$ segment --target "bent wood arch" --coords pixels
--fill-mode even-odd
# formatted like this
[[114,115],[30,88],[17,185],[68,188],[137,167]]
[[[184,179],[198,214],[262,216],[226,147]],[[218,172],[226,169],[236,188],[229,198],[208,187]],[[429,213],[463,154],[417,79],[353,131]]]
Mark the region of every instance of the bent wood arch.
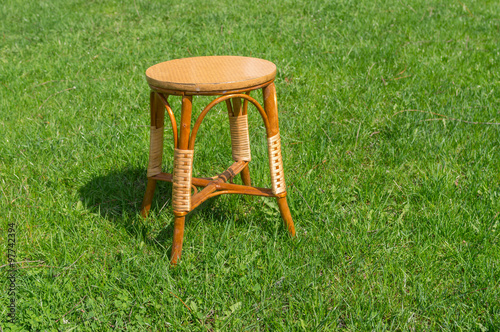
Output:
[[262,106],[253,98],[246,94],[231,94],[229,95],[224,95],[217,98],[207,105],[198,117],[192,130],[191,135],[189,142],[188,149],[193,151],[197,133],[202,121],[208,112],[216,105],[221,102],[234,98],[242,98],[246,101],[250,102],[256,107],[260,114],[264,122],[265,128],[268,133],[270,129],[269,121],[266,113]]
[[177,148],[178,137],[177,126],[175,116],[168,101],[168,95],[165,97],[162,93],[154,92],[158,95],[165,107],[169,116],[172,127],[173,133],[174,144],[174,148]]

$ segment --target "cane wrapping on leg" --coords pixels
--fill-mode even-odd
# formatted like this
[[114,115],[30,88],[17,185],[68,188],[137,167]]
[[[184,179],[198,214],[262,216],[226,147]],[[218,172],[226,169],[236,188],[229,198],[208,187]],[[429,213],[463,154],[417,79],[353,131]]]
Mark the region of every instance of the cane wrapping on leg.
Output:
[[174,149],[174,161],[172,202],[173,210],[177,212],[189,212],[191,208],[191,192],[192,170],[194,150],[190,150]]
[[163,143],[163,137],[164,127],[158,128],[154,126],[150,126],[150,145],[149,160],[147,172],[147,177],[151,177],[161,173],[162,169],[161,167],[162,165]]
[[282,157],[281,152],[281,142],[279,133],[271,137],[268,137],[269,163],[271,172],[272,190],[273,194],[278,194],[282,193],[286,191],[285,185],[283,167]]
[[234,161],[251,161],[251,154],[249,138],[248,123],[248,118],[246,114],[245,115],[233,116],[229,115],[230,130],[231,134],[232,152],[232,157]]

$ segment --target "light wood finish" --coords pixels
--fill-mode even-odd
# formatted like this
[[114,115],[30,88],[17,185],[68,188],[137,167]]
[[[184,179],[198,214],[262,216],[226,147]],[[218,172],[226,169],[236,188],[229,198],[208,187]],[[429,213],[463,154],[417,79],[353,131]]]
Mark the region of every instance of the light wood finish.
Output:
[[171,264],[176,265],[181,255],[184,234],[185,222],[185,216],[181,216],[175,215],[174,226],[173,243],[171,253]]
[[249,165],[247,164],[245,168],[241,171],[240,175],[243,183],[244,183],[245,186],[251,186],[251,181]]
[[235,162],[234,164],[212,181],[208,183],[204,189],[193,196],[192,201],[193,208],[197,207],[203,202],[209,198],[214,196],[213,193],[217,191],[217,188],[220,188],[220,184],[224,183],[230,180],[242,170],[245,165],[244,161]]
[[146,74],[148,83],[152,86],[169,90],[197,93],[202,92],[218,91],[242,89],[253,86],[265,83],[274,79],[276,74],[276,67],[273,63],[266,60],[246,57],[234,56],[209,56],[205,57],[196,57],[172,60],[157,64],[147,69]]
[[[245,114],[247,113],[243,114],[243,110],[241,102],[241,98],[235,98],[231,99],[233,107],[232,108],[232,116],[237,117],[241,115],[247,115]],[[244,100],[247,102],[248,102],[246,99]]]
[[[269,138],[279,134],[278,110],[277,105],[277,97],[274,82],[263,89],[264,105],[269,122],[269,126],[267,132],[268,139]],[[285,196],[277,198],[278,203],[281,215],[287,227],[291,236],[295,236],[295,228],[287,202],[286,197],[286,189],[284,192]],[[268,158],[272,158],[271,154]],[[284,185],[284,179],[283,182]]]
[[143,200],[141,207],[141,215],[144,219],[145,218],[149,215],[149,213],[151,206],[152,201],[156,187],[156,179],[149,178],[147,182],[147,185]]
[[175,116],[168,102],[168,95],[164,96],[163,94],[157,93],[158,96],[163,103],[166,109],[170,119],[172,127],[172,131],[174,144],[174,148],[177,147],[178,141],[177,143],[178,137],[177,126]]
[[[272,193],[272,189],[266,188],[251,187],[246,185],[239,185],[231,183],[217,183],[215,187],[216,191],[224,191],[225,193],[240,194],[260,196],[271,197],[284,197],[284,194],[276,195]],[[200,178],[192,177],[192,185],[200,187],[205,187],[209,185],[215,179],[211,178]],[[161,173],[153,177],[154,180],[160,181],[173,182],[173,178],[172,174],[166,173]]]
[[273,83],[263,88],[264,107],[268,121],[268,126],[266,126],[267,136],[268,138],[276,135],[279,131],[278,114],[277,103],[277,99],[275,86]]
[[196,121],[194,125],[189,143],[189,149],[194,149],[194,145],[197,132],[204,118],[211,109],[220,102],[229,100],[229,99],[238,97],[243,98],[251,102],[257,109],[262,118],[267,131],[270,125],[267,116],[265,109],[253,98],[248,95],[244,94],[230,94],[228,95],[224,95],[219,97],[215,99],[205,107],[205,109],[201,112]]
[[277,201],[281,215],[286,225],[290,235],[294,238],[296,234],[294,225],[290,211],[286,198],[287,197],[279,197],[278,196]]
[[[243,183],[247,186],[251,186],[251,181],[249,165],[247,164],[248,165],[244,168],[240,174]],[[248,105],[248,99],[244,99],[243,105],[241,109],[241,114],[243,115],[247,115]],[[241,101],[239,97],[236,99],[240,102],[237,104],[235,104],[235,108],[238,108]],[[245,94],[250,95],[250,91],[249,91]],[[233,98],[233,104],[234,102],[235,98],[234,100]]]
[[[148,173],[148,182],[142,208],[142,215],[146,216],[150,208],[157,181],[167,181],[173,183],[174,232],[171,259],[173,265],[177,264],[181,256],[184,232],[185,216],[207,199],[224,194],[243,194],[276,198],[282,217],[291,236],[295,236],[295,229],[287,202],[281,153],[276,92],[273,81],[276,74],[276,66],[269,61],[251,58],[232,56],[221,56],[217,57],[199,57],[167,61],[151,67],[146,72],[147,80],[152,90],[151,97],[151,138],[150,161],[153,171]],[[193,157],[196,135],[203,120],[212,108],[220,102],[226,102],[229,116],[234,163],[224,172],[213,178],[200,178],[192,177]],[[247,114],[249,102],[255,106],[263,121],[268,140],[270,170],[273,188],[251,187],[249,164],[251,158]],[[171,121],[175,152],[173,174],[161,172],[161,153],[159,146],[163,147],[163,135],[160,140],[160,127],[162,136],[165,109]],[[203,109],[191,129],[192,99],[193,95],[214,95],[218,96]],[[174,113],[168,102],[169,95],[179,95],[182,99],[180,122],[178,131]],[[250,96],[250,90],[263,89],[264,107]],[[233,178],[240,173],[244,186],[232,183]],[[197,187],[203,187],[199,192]]]
[[[162,104],[158,94],[151,90],[150,97],[150,106],[151,128],[163,128],[164,124],[164,117],[165,109]],[[149,213],[156,186],[156,181],[148,176],[148,181],[146,191],[143,200],[141,208],[141,215],[146,218]],[[163,149],[163,141],[162,139],[160,150],[155,149],[153,153],[162,153]],[[156,156],[150,157],[150,161],[152,157],[153,160],[159,158]],[[160,164],[161,162],[161,156],[160,158]],[[161,164],[160,167],[161,170]]]
[[181,121],[180,128],[180,132],[177,149],[178,148],[183,150],[187,150],[188,148],[190,136],[191,120],[192,100],[192,96],[183,96],[182,98]]
[[272,80],[262,84],[248,88],[231,90],[220,90],[206,91],[194,92],[166,89],[154,86],[155,85],[150,85],[150,88],[154,91],[168,95],[184,96],[185,95],[213,96],[233,94],[246,93],[253,90],[262,89],[274,81]]
[[[175,266],[181,254],[182,248],[184,230],[185,220],[185,214],[191,210],[191,197],[187,197],[187,202],[178,204],[174,204],[174,200],[176,201],[180,198],[175,194],[176,186],[182,186],[182,184],[175,181],[176,173],[183,172],[188,172],[190,178],[192,175],[192,163],[193,151],[191,154],[191,162],[183,166],[188,166],[179,168],[180,165],[174,163],[173,189],[173,204],[175,217],[174,226],[174,235],[171,256],[171,264]],[[182,99],[181,116],[180,131],[178,141],[177,150],[183,151],[188,150],[191,124],[192,100],[192,96],[183,96]],[[189,179],[188,195],[191,188],[191,179]]]

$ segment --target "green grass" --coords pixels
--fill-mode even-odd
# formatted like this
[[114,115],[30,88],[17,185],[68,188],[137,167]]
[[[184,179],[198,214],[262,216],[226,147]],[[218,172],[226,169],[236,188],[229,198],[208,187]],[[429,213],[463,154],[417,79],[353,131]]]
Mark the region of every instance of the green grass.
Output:
[[[69,330],[255,330],[332,331],[407,330],[494,331],[500,329],[500,214],[500,126],[441,119],[430,113],[401,111],[420,110],[472,122],[500,122],[500,3],[496,1],[256,1],[28,1],[4,0],[0,5],[0,235],[1,265],[7,264],[7,223],[16,223],[17,261],[22,262],[17,273],[17,325],[6,324],[9,267],[0,267],[0,325],[4,331]],[[169,266],[173,214],[170,207],[171,185],[159,184],[149,220],[142,220],[138,214],[145,186],[149,136],[149,93],[143,72],[150,66],[164,60],[201,55],[243,55],[268,59],[278,65],[277,86],[289,203],[297,228],[297,239],[288,238],[274,200],[227,195],[207,202],[187,219],[182,261],[176,269]],[[227,116],[221,105],[205,119],[197,137],[194,175],[213,176],[231,164]],[[270,186],[264,128],[255,109],[251,109],[252,179],[259,186]],[[172,169],[171,130],[165,130],[165,169]],[[209,99],[196,97],[193,111],[198,114]],[[181,103],[172,99],[177,115]]]

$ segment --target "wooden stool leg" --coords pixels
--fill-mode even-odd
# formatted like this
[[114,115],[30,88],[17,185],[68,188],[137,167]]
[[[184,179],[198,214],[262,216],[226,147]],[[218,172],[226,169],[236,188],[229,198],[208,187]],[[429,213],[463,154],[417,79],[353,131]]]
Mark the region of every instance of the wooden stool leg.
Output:
[[161,166],[163,146],[163,132],[165,108],[159,96],[154,92],[150,92],[150,110],[151,116],[150,147],[148,171],[148,181],[146,190],[141,207],[141,214],[145,219],[149,213],[156,186],[156,180],[149,178],[161,172]]
[[289,232],[292,237],[295,237],[295,229],[291,214],[287,203],[286,197],[278,197],[277,200],[280,212],[282,217]]
[[[185,192],[177,191],[177,188],[184,185],[177,181],[177,175],[180,170],[183,172],[188,172],[189,180],[191,177],[192,164],[188,165],[188,169],[182,169],[174,160],[173,183],[173,195],[172,199],[174,210],[175,219],[174,222],[174,235],[171,256],[171,264],[176,265],[181,256],[184,231],[185,216],[191,209],[190,198],[191,185],[188,186],[188,196]],[[177,151],[184,151],[188,150],[191,124],[192,96],[182,96],[182,103],[180,131],[178,142]],[[185,200],[189,201],[180,201],[181,196]]]
[[156,180],[150,179],[148,179],[146,191],[143,200],[141,208],[141,215],[144,219],[148,216],[150,209],[156,186]]
[[277,199],[281,215],[291,236],[295,236],[295,228],[287,202],[286,197],[286,192],[281,155],[281,149],[279,133],[278,113],[276,92],[274,83],[271,84],[263,88],[264,106],[269,122],[269,128],[266,128],[268,140],[270,166],[273,188],[273,193],[281,195]]
[[[251,181],[249,165],[247,165],[241,172],[240,174],[242,181],[245,184],[243,185],[251,186]],[[248,100],[244,100],[244,102],[242,108],[241,114],[245,115],[247,114],[248,104]],[[236,103],[235,108],[238,107],[239,107],[240,100],[238,97],[238,101]]]
[[251,179],[250,174],[249,165],[246,165],[244,169],[240,173],[242,181],[243,181],[244,185],[249,186],[251,186]]
[[[232,150],[233,161],[237,161],[244,160],[249,162],[251,158],[248,127],[247,112],[248,101],[246,99],[242,106],[240,98],[232,98],[232,105],[230,100],[226,100],[226,102],[230,123]],[[240,175],[244,184],[250,187],[251,183],[249,167],[248,165],[241,171]]]
[[174,229],[173,242],[171,254],[171,263],[172,265],[176,265],[181,256],[182,248],[183,241],[184,231],[185,216],[175,216],[174,225]]

